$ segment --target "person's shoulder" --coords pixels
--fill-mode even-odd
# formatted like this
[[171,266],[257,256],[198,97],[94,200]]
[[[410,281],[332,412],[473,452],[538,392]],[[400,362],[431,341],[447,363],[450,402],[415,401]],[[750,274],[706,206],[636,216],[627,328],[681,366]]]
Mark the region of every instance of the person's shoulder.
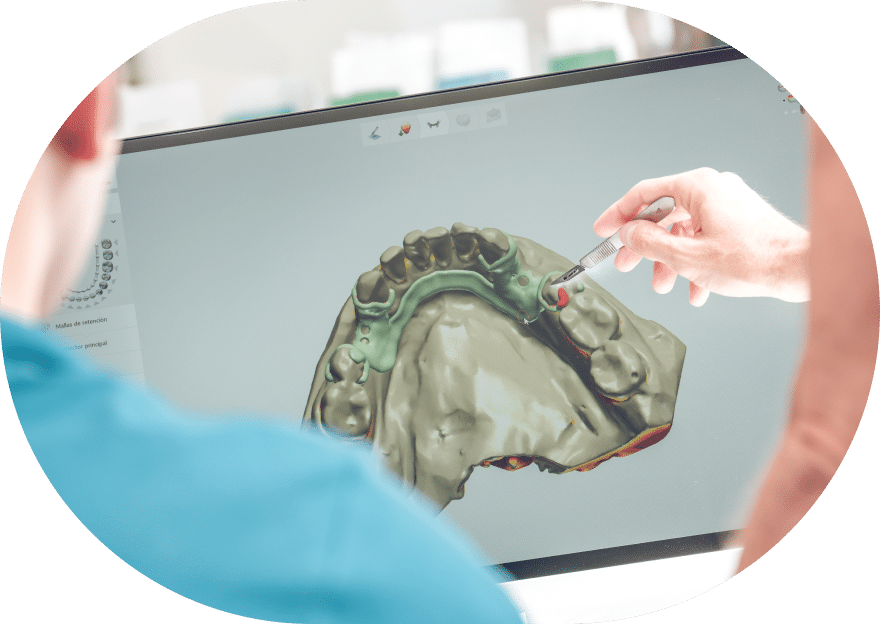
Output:
[[49,334],[49,324],[11,314],[7,311],[1,311],[0,316],[0,342],[1,340],[4,359],[14,358],[19,355],[19,349],[30,347],[47,348],[51,349],[54,342]]
[[15,402],[30,393],[37,393],[49,391],[60,382],[76,374],[82,374],[85,370],[74,353],[76,347],[51,330],[48,324],[3,313],[0,317],[0,338],[7,379]]

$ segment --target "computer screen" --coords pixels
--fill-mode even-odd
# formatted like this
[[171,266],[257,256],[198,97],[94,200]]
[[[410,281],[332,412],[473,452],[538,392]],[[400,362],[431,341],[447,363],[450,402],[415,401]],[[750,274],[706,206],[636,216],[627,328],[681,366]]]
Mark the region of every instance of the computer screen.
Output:
[[[711,297],[701,309],[688,305],[684,279],[666,296],[652,291],[650,262],[621,274],[609,259],[587,272],[587,288],[522,305],[516,284],[542,295],[549,281],[601,242],[591,229],[596,217],[640,180],[706,167],[735,173],[780,211],[803,224],[805,216],[805,125],[801,107],[781,84],[734,49],[721,49],[155,136],[126,139],[109,191],[107,209],[93,257],[50,325],[90,356],[206,417],[218,412],[256,412],[311,426],[345,443],[371,447],[415,492],[472,539],[488,561],[522,578],[715,549],[744,524],[748,501],[780,435],[804,324],[805,306],[764,298]],[[466,428],[454,471],[436,446]],[[642,384],[656,383],[655,405],[627,411]],[[509,276],[512,290],[494,302],[489,292]],[[621,339],[619,334],[657,338],[657,348]],[[610,380],[601,378],[599,350],[613,364]],[[518,262],[504,274],[490,270],[510,256]],[[647,444],[642,433],[662,430]],[[623,369],[633,384],[613,377]]]

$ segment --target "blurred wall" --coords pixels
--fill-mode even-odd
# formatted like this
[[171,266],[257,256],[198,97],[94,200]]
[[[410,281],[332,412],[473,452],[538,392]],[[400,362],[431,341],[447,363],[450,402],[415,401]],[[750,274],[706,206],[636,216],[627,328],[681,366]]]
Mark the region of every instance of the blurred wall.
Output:
[[[473,23],[493,28],[494,35],[485,37],[484,54],[494,51],[510,58],[522,54],[526,75],[547,73],[559,37],[569,42],[581,32],[586,52],[591,38],[623,38],[614,61],[626,60],[708,47],[720,43],[705,33],[661,15],[619,5],[565,0],[404,0],[325,0],[278,2],[233,11],[197,22],[156,42],[127,62],[128,87],[122,97],[122,129],[124,137],[219,123],[236,119],[322,108],[370,87],[381,95],[430,90],[442,85],[437,67],[450,59],[472,64],[474,76],[458,84],[484,80],[517,77],[524,72],[498,66],[497,58],[481,71],[479,53],[462,42],[460,51],[455,49],[456,37],[467,29],[450,30],[449,26]],[[600,43],[606,54],[581,55],[562,67],[609,62],[608,42]],[[555,11],[557,29],[561,25],[570,32],[550,33]]]

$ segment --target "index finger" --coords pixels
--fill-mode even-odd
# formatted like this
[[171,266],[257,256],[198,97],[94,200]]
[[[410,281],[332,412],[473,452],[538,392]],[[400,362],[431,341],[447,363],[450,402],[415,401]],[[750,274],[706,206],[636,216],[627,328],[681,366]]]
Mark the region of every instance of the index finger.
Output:
[[[613,234],[640,212],[658,199],[665,196],[675,196],[675,181],[678,175],[672,175],[658,178],[643,180],[630,189],[627,193],[599,216],[593,225],[595,233],[602,237],[607,237]],[[676,201],[676,212],[679,211],[678,201]]]

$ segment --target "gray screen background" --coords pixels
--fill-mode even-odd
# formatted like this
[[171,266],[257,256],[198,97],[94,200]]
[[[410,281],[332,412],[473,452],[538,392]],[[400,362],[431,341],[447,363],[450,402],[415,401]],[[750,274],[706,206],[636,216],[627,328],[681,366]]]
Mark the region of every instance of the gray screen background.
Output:
[[[749,60],[731,62],[499,98],[506,108],[507,126],[365,148],[361,136],[362,119],[136,153],[120,156],[117,175],[146,380],[176,403],[198,410],[263,412],[300,422],[316,365],[340,309],[359,275],[377,265],[380,254],[410,231],[461,222],[525,236],[576,261],[599,242],[591,227],[596,217],[639,180],[706,166],[735,172],[781,211],[804,223],[805,143],[803,118],[776,87],[779,83]],[[742,526],[749,499],[773,449],[785,416],[804,323],[805,306],[766,299],[733,299],[712,295],[702,309],[689,306],[686,282],[680,278],[672,293],[661,296],[651,290],[649,262],[626,274],[617,273],[609,261],[590,274],[636,314],[659,322],[686,343],[687,351],[672,431],[660,444],[625,459],[614,459],[587,473],[548,476],[533,466],[511,473],[493,468],[476,470],[467,483],[465,498],[451,503],[441,515],[464,529],[492,562],[507,562],[728,530]]]

